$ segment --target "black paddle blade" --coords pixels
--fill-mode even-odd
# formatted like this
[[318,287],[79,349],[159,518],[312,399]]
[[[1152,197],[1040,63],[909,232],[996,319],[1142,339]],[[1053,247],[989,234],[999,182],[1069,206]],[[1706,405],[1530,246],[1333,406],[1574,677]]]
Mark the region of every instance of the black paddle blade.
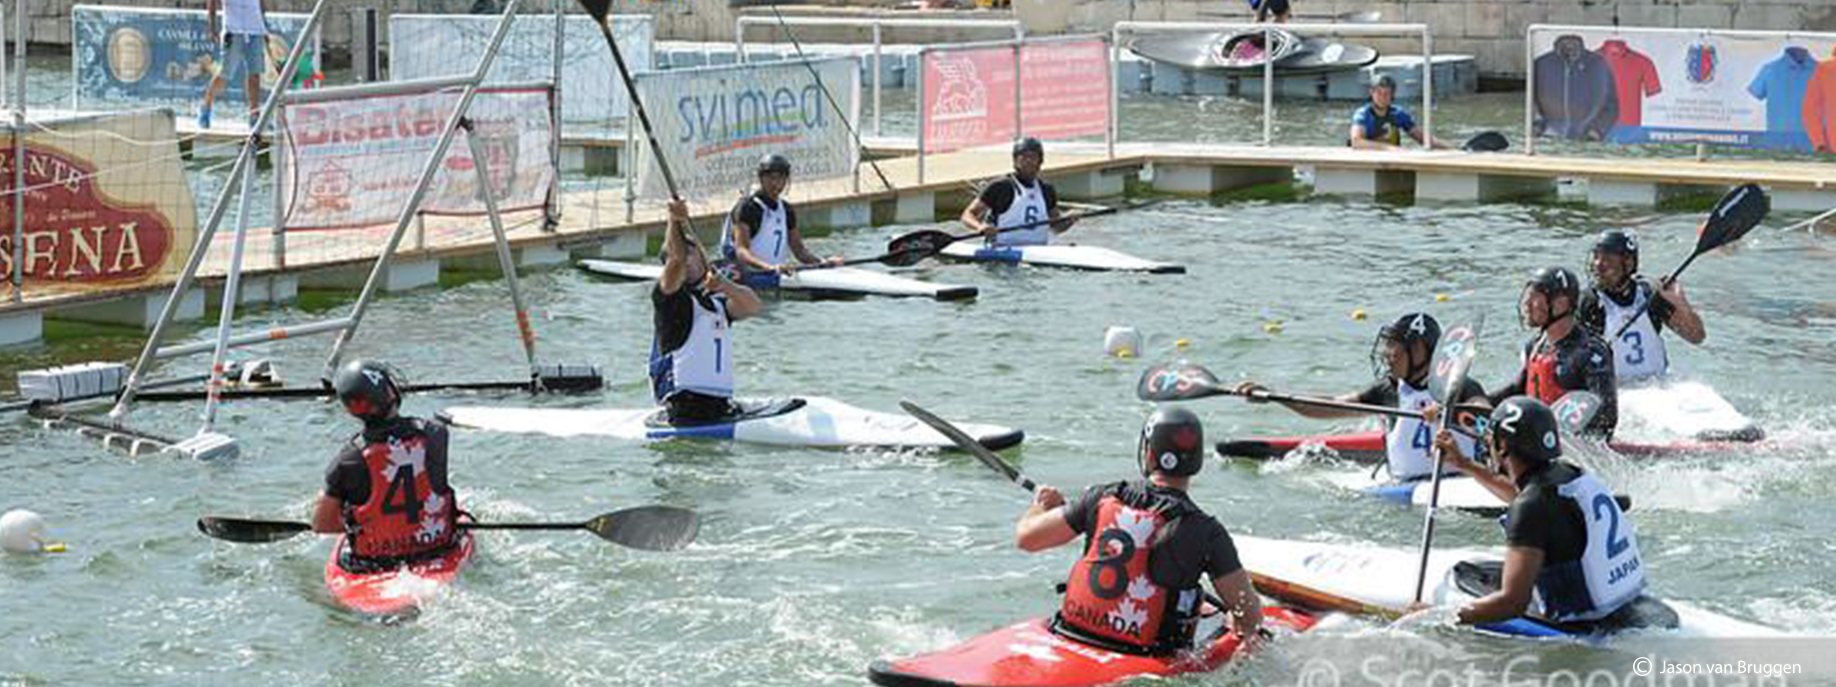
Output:
[[1502,133],[1495,131],[1486,131],[1474,136],[1462,146],[1462,150],[1469,152],[1499,152],[1509,148],[1509,141]]
[[631,508],[601,515],[585,523],[585,528],[605,540],[631,548],[655,551],[672,551],[684,548],[697,537],[699,526],[699,516],[693,511],[681,508],[657,505]]
[[206,516],[198,519],[197,524],[199,531],[208,536],[221,540],[242,543],[267,543],[284,540],[303,533],[311,531],[311,526],[305,522],[257,520]]
[[611,0],[579,0],[580,4],[586,12],[603,25],[610,11]]
[[1137,395],[1140,400],[1160,402],[1187,401],[1230,393],[1219,389],[1219,382],[1209,370],[1197,364],[1159,365],[1151,367],[1144,371],[1137,385]]
[[1703,253],[1737,241],[1748,233],[1764,219],[1770,210],[1769,196],[1756,184],[1748,183],[1734,188],[1719,201],[1711,211],[1699,234],[1696,252]]
[[1587,391],[1574,391],[1564,395],[1551,407],[1561,431],[1568,435],[1580,435],[1588,426],[1603,405],[1603,400],[1597,395]]
[[903,410],[948,438],[960,449],[970,453],[985,465],[1030,491],[1034,489],[1035,484],[1025,477],[1015,468],[972,437],[947,421],[908,401],[901,401],[900,405]]
[[888,243],[887,256],[882,262],[893,267],[904,267],[913,265],[936,254],[948,245],[956,240],[954,236],[941,230],[931,229],[912,232],[898,237]]
[[1459,325],[1446,331],[1441,337],[1435,353],[1430,382],[1430,390],[1442,404],[1446,404],[1451,399],[1457,399],[1459,390],[1463,386],[1469,370],[1476,356],[1476,344],[1479,331],[1484,319],[1481,314],[1470,324]]

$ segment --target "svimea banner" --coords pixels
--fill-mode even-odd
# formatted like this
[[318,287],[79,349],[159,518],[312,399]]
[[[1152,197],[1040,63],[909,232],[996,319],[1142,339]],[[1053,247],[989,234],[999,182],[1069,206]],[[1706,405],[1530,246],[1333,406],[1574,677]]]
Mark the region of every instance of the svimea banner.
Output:
[[[740,193],[754,181],[756,160],[767,152],[789,156],[797,179],[831,178],[852,174],[858,153],[848,133],[848,125],[858,121],[859,58],[847,57],[798,62],[773,62],[636,74],[638,92],[649,112],[670,167],[685,194],[707,192]],[[647,198],[668,197],[668,188],[646,145],[638,145],[638,194]],[[833,95],[836,105],[832,106],[823,94],[824,87]],[[837,114],[837,109],[847,114],[847,125]]]
[[1568,139],[1628,143],[1703,143],[1728,146],[1823,152],[1836,151],[1836,34],[1746,34],[1664,29],[1532,27],[1530,35],[1534,57],[1532,68],[1532,120],[1535,134]]

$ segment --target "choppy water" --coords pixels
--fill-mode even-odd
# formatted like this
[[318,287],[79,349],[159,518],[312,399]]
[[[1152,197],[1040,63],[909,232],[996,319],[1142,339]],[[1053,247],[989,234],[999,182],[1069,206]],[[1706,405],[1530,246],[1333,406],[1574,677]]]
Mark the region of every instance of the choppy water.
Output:
[[[367,622],[332,607],[319,579],[331,542],[309,537],[263,546],[219,544],[196,533],[192,521],[205,513],[306,519],[331,455],[354,426],[328,403],[255,401],[227,405],[219,426],[243,440],[243,457],[218,464],[117,456],[68,433],[39,430],[18,416],[0,421],[0,508],[28,507],[45,514],[70,552],[38,558],[0,556],[0,684],[855,685],[871,659],[934,649],[1051,608],[1073,551],[1025,555],[1009,543],[1027,496],[969,458],[947,454],[815,451],[712,444],[639,445],[459,431],[453,445],[453,477],[465,506],[486,520],[571,519],[646,502],[694,507],[705,516],[699,543],[673,555],[625,551],[581,534],[488,533],[468,574],[416,621],[392,627]],[[782,302],[736,330],[744,394],[822,394],[885,410],[908,398],[947,416],[1024,427],[1028,442],[1010,454],[1034,479],[1067,488],[1129,476],[1137,426],[1150,407],[1131,396],[1143,363],[1103,357],[1103,328],[1128,323],[1147,333],[1147,360],[1186,356],[1227,377],[1251,377],[1292,392],[1340,392],[1370,380],[1369,347],[1379,322],[1421,307],[1449,321],[1480,310],[1490,318],[1476,375],[1490,385],[1504,380],[1524,336],[1512,312],[1521,275],[1548,262],[1580,268],[1593,233],[1615,226],[1639,231],[1649,272],[1666,269],[1690,251],[1697,215],[1689,211],[1605,210],[1564,204],[1426,205],[1222,198],[1209,202],[1177,200],[1081,225],[1068,238],[1189,265],[1184,277],[928,265],[912,275],[980,286],[979,301]],[[1706,347],[1672,343],[1673,361],[1769,428],[1787,447],[1640,464],[1585,457],[1639,504],[1634,512],[1655,593],[1797,633],[1836,634],[1836,552],[1827,523],[1835,519],[1836,307],[1829,284],[1836,257],[1828,236],[1759,229],[1736,249],[1701,259],[1685,279],[1711,331]],[[457,403],[642,406],[651,317],[643,287],[599,282],[564,268],[526,279],[545,360],[605,365],[612,388],[586,399],[434,394],[410,398],[406,410],[423,415]],[[521,359],[502,281],[482,279],[390,297],[377,302],[352,352],[391,359],[419,380],[517,378]],[[1330,486],[1347,467],[1260,467],[1214,460],[1195,484],[1194,498],[1234,530],[1264,536],[1416,543],[1421,515]],[[1594,648],[1515,644],[1431,626],[1384,631],[1353,621],[1224,674],[1186,679],[1182,684],[1294,684],[1303,658],[1350,634],[1492,663],[1516,651],[1560,665],[1604,661]],[[0,350],[0,376],[60,362],[129,357],[139,344],[138,332],[55,325],[51,343]],[[1227,399],[1199,404],[1210,438],[1349,429]],[[312,338],[259,349],[298,381],[315,377],[330,340]],[[238,324],[247,329],[341,312],[349,295],[314,295],[299,305],[247,313]],[[817,249],[866,256],[907,226],[845,231],[813,241]],[[192,431],[199,405],[147,405],[133,415],[139,425],[173,435]],[[1438,531],[1447,545],[1499,545],[1494,523],[1449,514]],[[169,375],[202,370],[200,359],[165,365]]]

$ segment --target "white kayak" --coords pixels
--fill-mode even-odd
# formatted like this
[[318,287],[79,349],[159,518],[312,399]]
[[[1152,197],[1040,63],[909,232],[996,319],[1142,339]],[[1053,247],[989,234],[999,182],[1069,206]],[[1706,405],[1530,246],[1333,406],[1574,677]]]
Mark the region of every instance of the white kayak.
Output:
[[[743,399],[737,401],[746,412],[734,420],[696,425],[672,425],[664,422],[658,409],[589,409],[463,406],[444,409],[439,415],[451,425],[491,431],[543,434],[564,437],[589,436],[638,441],[689,438],[727,440],[768,445],[825,448],[875,447],[880,448],[955,448],[949,439],[910,416],[869,410],[824,397],[804,397],[785,400]],[[957,425],[992,451],[1019,445],[1025,437],[1019,429],[989,425],[964,423]]]
[[1620,389],[1618,393],[1618,423],[1614,438],[1632,441],[1657,442],[1684,439],[1707,441],[1759,441],[1765,434],[1757,425],[1708,385],[1694,381],[1659,381]]
[[941,250],[941,255],[949,258],[968,261],[1005,263],[1102,271],[1134,271],[1161,274],[1182,274],[1186,271],[1182,265],[1147,260],[1106,248],[1072,244],[1027,245],[1023,246],[990,246],[976,240],[954,241]]
[[[1332,479],[1346,487],[1361,490],[1364,494],[1392,502],[1425,508],[1436,502],[1440,508],[1460,510],[1487,517],[1501,516],[1508,510],[1509,504],[1492,493],[1476,480],[1463,475],[1443,477],[1438,500],[1434,500],[1432,481],[1427,479],[1399,482],[1386,480],[1372,485],[1362,474],[1349,477]],[[1629,496],[1620,494],[1615,496],[1623,509],[1630,510],[1632,503]]]
[[[1420,551],[1360,544],[1352,545],[1304,542],[1236,535],[1232,536],[1243,565],[1259,576],[1273,579],[1257,581],[1264,594],[1304,606],[1313,605],[1318,597],[1309,595],[1311,590],[1359,603],[1400,610],[1412,603]],[[1466,549],[1435,549],[1429,559],[1425,602],[1438,606],[1458,606],[1496,588],[1502,544],[1498,550]],[[1630,620],[1647,622],[1642,631],[1660,631],[1694,637],[1769,637],[1783,635],[1779,630],[1723,616],[1683,603],[1644,596],[1635,601]],[[1524,617],[1479,628],[1500,634],[1536,637],[1588,637],[1633,629],[1636,625],[1609,629],[1560,626]]]
[[[851,298],[865,296],[922,297],[945,301],[973,299],[978,295],[978,288],[970,286],[931,283],[878,271],[851,267],[800,270],[789,277],[770,274],[751,274],[745,279],[748,286],[803,294],[813,298]],[[624,279],[653,281],[661,275],[662,265],[605,260],[590,259],[579,261],[578,267],[594,274]]]

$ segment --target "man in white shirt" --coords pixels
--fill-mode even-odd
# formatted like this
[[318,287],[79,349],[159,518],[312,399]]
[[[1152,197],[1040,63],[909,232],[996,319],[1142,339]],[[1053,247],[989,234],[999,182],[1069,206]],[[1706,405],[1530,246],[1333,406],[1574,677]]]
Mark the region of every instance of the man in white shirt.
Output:
[[268,32],[261,0],[224,0],[224,23],[219,33],[217,17],[219,0],[206,0],[209,25],[218,49],[216,61],[220,68],[207,88],[197,122],[201,129],[210,129],[212,121],[212,108],[216,96],[229,81],[245,74],[245,86],[250,112],[249,120],[252,125],[260,108],[261,77],[266,67],[266,36]]

